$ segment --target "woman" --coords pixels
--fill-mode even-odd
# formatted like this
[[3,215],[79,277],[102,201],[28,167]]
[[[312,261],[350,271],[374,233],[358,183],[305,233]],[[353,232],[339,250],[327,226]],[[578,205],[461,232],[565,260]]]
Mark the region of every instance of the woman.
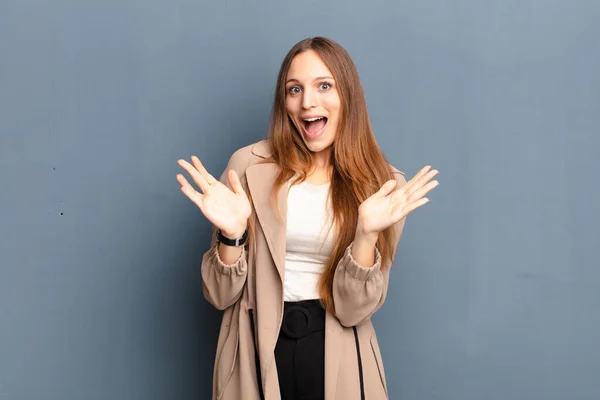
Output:
[[365,99],[355,66],[346,51],[332,40],[317,37],[297,42],[283,61],[278,78],[268,139],[243,148],[233,154],[225,171],[218,182],[194,155],[191,164],[183,160],[178,161],[201,190],[197,192],[181,174],[177,178],[184,194],[191,199],[214,226],[212,246],[204,255],[201,268],[204,295],[209,302],[224,312],[217,347],[213,381],[213,399],[237,400],[272,399],[334,400],[387,399],[386,380],[376,337],[370,318],[382,305],[386,297],[390,267],[408,214],[428,201],[424,196],[438,184],[433,178],[438,172],[426,167],[407,183],[398,170],[388,164],[377,144],[369,122]]

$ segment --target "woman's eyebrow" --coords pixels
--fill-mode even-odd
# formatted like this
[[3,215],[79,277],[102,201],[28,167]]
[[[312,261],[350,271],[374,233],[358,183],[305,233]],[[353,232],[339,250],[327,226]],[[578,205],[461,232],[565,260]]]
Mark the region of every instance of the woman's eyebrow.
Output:
[[[315,81],[327,79],[333,80],[333,77],[329,76],[321,76],[313,79],[313,81]],[[290,82],[299,82],[297,79],[293,78],[286,80],[286,84]]]

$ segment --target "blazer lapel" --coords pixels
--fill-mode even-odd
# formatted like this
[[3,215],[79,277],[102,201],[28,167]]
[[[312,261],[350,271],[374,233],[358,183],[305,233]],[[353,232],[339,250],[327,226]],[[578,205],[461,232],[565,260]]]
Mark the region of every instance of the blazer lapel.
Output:
[[288,194],[287,185],[283,184],[278,193],[278,203],[283,224],[278,220],[276,212],[271,206],[270,199],[272,189],[280,170],[276,164],[272,163],[252,165],[246,169],[246,174],[248,186],[257,217],[266,239],[273,260],[282,281],[284,280],[285,257],[286,249],[287,198]]

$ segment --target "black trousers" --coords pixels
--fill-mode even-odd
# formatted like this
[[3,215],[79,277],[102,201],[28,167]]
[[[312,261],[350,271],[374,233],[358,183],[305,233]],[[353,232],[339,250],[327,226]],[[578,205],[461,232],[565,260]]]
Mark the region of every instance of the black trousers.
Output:
[[284,302],[284,315],[281,329],[275,351],[275,356],[282,400],[324,400],[325,320],[325,311],[317,300],[309,300],[297,302]]

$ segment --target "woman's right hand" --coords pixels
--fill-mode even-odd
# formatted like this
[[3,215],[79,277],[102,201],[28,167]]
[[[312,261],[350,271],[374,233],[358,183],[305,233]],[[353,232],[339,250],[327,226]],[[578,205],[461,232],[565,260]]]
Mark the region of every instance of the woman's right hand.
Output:
[[241,237],[247,228],[248,219],[251,213],[251,205],[235,170],[228,170],[228,179],[232,190],[208,173],[200,161],[196,156],[192,156],[192,165],[184,160],[178,160],[178,164],[190,175],[202,192],[197,191],[182,174],[177,174],[177,179],[181,186],[181,191],[193,202],[198,206],[205,217],[214,225],[219,228],[224,236],[233,239]]

